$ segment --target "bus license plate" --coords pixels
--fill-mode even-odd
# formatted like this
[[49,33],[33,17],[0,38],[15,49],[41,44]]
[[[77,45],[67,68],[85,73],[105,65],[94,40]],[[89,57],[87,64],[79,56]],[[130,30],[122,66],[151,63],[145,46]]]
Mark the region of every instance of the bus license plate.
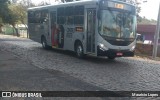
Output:
[[117,56],[122,56],[124,54],[122,53],[117,53]]

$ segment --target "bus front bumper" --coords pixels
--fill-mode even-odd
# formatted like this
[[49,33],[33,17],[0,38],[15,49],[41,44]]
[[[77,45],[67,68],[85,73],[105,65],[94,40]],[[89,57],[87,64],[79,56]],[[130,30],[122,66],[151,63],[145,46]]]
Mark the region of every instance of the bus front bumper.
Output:
[[105,50],[101,49],[98,45],[97,51],[97,55],[100,56],[105,56],[118,57],[133,57],[134,55],[134,49],[133,51],[127,50],[119,50],[111,49]]

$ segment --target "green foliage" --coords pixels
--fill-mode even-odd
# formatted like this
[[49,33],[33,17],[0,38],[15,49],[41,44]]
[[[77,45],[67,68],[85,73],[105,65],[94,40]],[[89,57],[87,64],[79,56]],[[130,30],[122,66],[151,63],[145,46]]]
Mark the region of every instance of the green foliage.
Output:
[[0,24],[4,23],[3,22],[1,16],[0,19]]
[[17,20],[21,22],[23,24],[25,24],[27,20],[27,8],[19,4],[17,4],[12,7],[12,12],[16,13],[14,14],[17,15]]
[[139,19],[138,24],[156,24],[158,22],[156,20],[152,19],[150,20],[144,17],[143,18],[139,16]]
[[12,4],[7,1],[9,0],[0,0],[0,19],[1,17],[2,21],[0,21],[1,24],[3,20],[3,23],[7,23],[13,25],[15,25],[18,21],[24,24],[25,22],[26,24],[27,16],[27,7],[22,5],[23,4],[18,4],[12,3]]
[[8,6],[8,0],[0,0],[0,16],[3,21],[3,17],[4,19],[6,14],[7,16]]
[[25,8],[26,9],[30,7],[35,7],[35,4],[31,2],[33,0],[19,0],[19,4]]
[[13,27],[16,31],[16,35],[19,36],[18,33],[18,31],[15,26],[19,19],[19,15],[17,14],[17,10],[16,5],[12,4],[9,4],[7,10],[6,8],[6,12],[7,13],[3,14],[2,20],[3,18],[3,23],[6,23],[12,25]]
[[8,7],[9,9],[6,15],[5,14],[5,18],[3,20],[4,23],[7,23],[14,26],[16,23],[17,21],[18,23],[18,16],[15,11],[16,9],[15,10],[15,5],[9,5]]

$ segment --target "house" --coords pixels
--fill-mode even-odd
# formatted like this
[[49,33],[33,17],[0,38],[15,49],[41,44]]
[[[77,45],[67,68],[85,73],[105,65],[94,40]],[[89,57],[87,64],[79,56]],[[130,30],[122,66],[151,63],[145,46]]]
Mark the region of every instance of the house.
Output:
[[156,25],[140,24],[138,25],[137,26],[137,33],[141,35],[140,40],[143,41],[147,41],[145,40],[153,42],[154,40],[154,36],[156,29]]
[[[139,40],[144,41],[142,42],[147,41],[151,41],[153,44],[154,40],[154,37],[156,29],[156,25],[148,24],[138,24],[137,27],[137,33],[141,35]],[[160,39],[159,42],[160,44]]]
[[[151,56],[153,51],[152,52],[153,48],[153,45],[146,45],[149,44],[153,44],[154,40],[154,37],[156,29],[156,25],[153,25],[149,24],[151,25],[145,24],[140,24],[138,25],[137,26],[138,40],[136,41],[142,41],[142,44],[140,43],[137,44],[136,51],[142,54],[146,54]],[[159,40],[159,44],[158,49],[157,53],[158,51],[158,55],[160,58],[160,38]]]

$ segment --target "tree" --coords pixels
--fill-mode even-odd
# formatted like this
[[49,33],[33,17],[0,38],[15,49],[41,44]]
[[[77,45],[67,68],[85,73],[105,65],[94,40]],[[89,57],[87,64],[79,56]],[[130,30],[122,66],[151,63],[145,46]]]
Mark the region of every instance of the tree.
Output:
[[14,3],[17,3],[18,0],[11,0],[13,4]]
[[2,25],[3,21],[2,23],[2,18],[0,16],[0,34],[2,32],[2,28],[3,24]]
[[28,9],[30,7],[35,7],[35,4],[30,1],[32,0],[19,0],[19,3],[17,4],[19,4],[25,8],[26,9]]
[[17,15],[18,21],[25,25],[26,29],[28,29],[27,26],[26,22],[27,24],[27,8],[22,5],[18,4],[17,3],[14,7],[14,9],[13,9],[16,15]]
[[4,17],[7,13],[6,10],[8,10],[8,2],[9,4],[8,0],[0,0],[0,16],[2,19],[2,21]]
[[9,3],[8,0],[0,0],[0,5],[2,5],[2,7],[0,7],[0,19],[2,19],[2,21],[0,23],[0,31],[2,30],[1,27],[2,27],[2,23],[6,23],[12,25],[13,27],[16,31],[16,35],[19,36],[18,31],[18,29],[14,26],[19,22],[20,22],[25,25],[26,29],[28,30],[27,26],[26,22],[27,24],[27,8],[31,5],[27,5],[29,4],[34,5],[31,3],[26,2],[30,0],[21,0],[19,4],[18,5],[17,0],[12,0],[12,3]]
[[27,22],[27,10],[24,6],[20,5],[17,5],[16,8],[16,13],[19,17],[19,21],[23,24],[25,25]]
[[0,0],[0,15],[1,15],[5,12],[4,9],[6,9],[8,7],[7,3],[8,5],[8,0]]
[[143,17],[139,16],[139,14],[141,11],[141,7],[137,6],[136,9],[137,14],[136,12],[137,17],[137,21],[138,23],[141,22],[142,18]]
[[27,9],[30,7],[35,7],[35,5],[30,1],[32,0],[20,0],[18,4],[17,2],[17,14],[19,17],[19,21],[23,24],[24,24],[27,30],[27,39],[29,36],[27,23]]
[[5,15],[8,13],[6,12],[8,9],[8,0],[0,0],[0,34],[2,32],[3,20],[5,17]]
[[158,22],[156,20],[152,19],[150,20],[144,17],[142,18],[141,16],[141,20],[137,23],[140,24],[156,24]]
[[16,32],[16,35],[19,36],[18,31],[18,30],[15,26],[19,19],[19,17],[16,12],[17,8],[16,10],[16,5],[11,4],[11,5],[8,6],[8,10],[6,11],[7,13],[5,16],[5,18],[3,18],[3,22],[6,23],[10,24],[11,25],[12,25]]
[[[74,0],[62,0],[60,1],[64,3],[65,2],[73,2]],[[74,1],[82,1],[80,0],[76,0]]]
[[40,6],[51,5],[47,2],[43,1],[41,2],[36,6]]
[[137,17],[137,21],[138,23],[142,21],[142,17],[140,16],[139,15],[140,11],[141,13],[141,9],[140,5],[147,2],[147,0],[135,0],[136,7]]

